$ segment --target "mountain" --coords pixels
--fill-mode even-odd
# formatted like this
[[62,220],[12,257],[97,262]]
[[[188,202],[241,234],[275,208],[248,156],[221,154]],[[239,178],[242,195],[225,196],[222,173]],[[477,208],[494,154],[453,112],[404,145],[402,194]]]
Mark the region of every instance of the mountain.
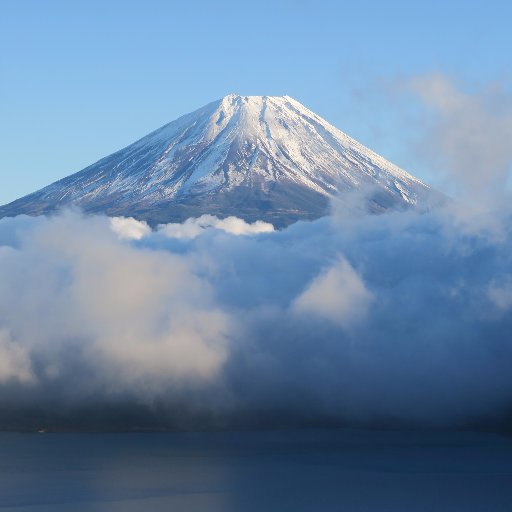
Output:
[[208,212],[222,217],[233,215],[249,220],[263,219],[281,227],[300,219],[314,219],[326,214],[330,198],[341,192],[369,187],[373,191],[369,203],[370,211],[379,212],[395,207],[428,206],[433,193],[429,187],[351,138],[289,96],[241,96],[232,94],[181,117],[128,146],[78,172],[0,208],[0,217],[22,214],[36,215],[49,213],[66,206],[77,205],[85,211],[136,217],[154,224],[182,220]]

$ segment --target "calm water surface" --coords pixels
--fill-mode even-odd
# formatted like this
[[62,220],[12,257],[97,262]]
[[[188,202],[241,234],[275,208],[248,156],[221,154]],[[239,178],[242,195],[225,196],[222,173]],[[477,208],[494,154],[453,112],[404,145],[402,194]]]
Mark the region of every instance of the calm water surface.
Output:
[[465,433],[372,432],[339,430],[249,432],[142,434],[0,434],[0,512],[116,511],[131,512],[170,511],[174,512],[231,511],[251,512],[296,511],[332,512],[389,511],[491,512],[512,510],[512,439],[493,434]]

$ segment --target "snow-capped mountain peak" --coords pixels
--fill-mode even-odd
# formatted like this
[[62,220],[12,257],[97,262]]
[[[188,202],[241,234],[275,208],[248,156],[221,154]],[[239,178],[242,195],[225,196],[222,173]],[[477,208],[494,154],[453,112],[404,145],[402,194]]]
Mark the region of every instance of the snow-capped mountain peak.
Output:
[[316,218],[326,213],[329,199],[341,191],[358,189],[368,184],[377,191],[371,207],[377,212],[399,205],[405,207],[420,203],[428,198],[430,189],[424,184],[351,138],[289,96],[245,96],[230,94],[219,100],[211,103],[166,125],[127,147],[68,177],[1,208],[0,216],[22,213],[35,214],[45,213],[70,204],[78,205],[86,211],[140,217],[153,223],[174,221],[207,213],[223,216],[234,215],[251,220],[259,218],[283,225],[302,218]]

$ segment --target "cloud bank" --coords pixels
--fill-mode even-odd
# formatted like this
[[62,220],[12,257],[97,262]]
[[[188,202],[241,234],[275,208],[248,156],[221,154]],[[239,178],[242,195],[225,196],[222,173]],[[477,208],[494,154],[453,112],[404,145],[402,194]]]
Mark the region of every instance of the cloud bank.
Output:
[[[152,230],[144,223],[132,219],[86,216],[70,211],[51,217],[0,219],[0,428],[54,429],[211,428],[332,424],[382,426],[512,428],[512,201],[492,202],[488,200],[505,177],[495,168],[489,170],[489,186],[482,187],[482,203],[453,202],[426,213],[406,211],[370,216],[340,198],[331,216],[312,222],[300,222],[280,232],[265,223],[249,224],[240,219],[206,216]],[[467,173],[453,172],[462,181]],[[424,89],[433,86],[426,78]],[[436,100],[442,110],[446,103]]]
[[471,233],[458,229],[458,217],[445,210],[422,214],[411,212],[344,218],[341,214],[254,237],[241,237],[219,230],[207,230],[195,238],[169,238],[162,229],[139,240],[120,239],[107,217],[85,217],[73,211],[51,218],[20,218],[0,220],[0,397],[4,426],[66,425],[70,428],[151,426],[187,428],[236,425],[327,423],[457,426],[481,422],[506,423],[512,404],[512,377],[509,366],[512,356],[512,240],[510,212],[502,212],[502,235],[499,241],[485,230]]

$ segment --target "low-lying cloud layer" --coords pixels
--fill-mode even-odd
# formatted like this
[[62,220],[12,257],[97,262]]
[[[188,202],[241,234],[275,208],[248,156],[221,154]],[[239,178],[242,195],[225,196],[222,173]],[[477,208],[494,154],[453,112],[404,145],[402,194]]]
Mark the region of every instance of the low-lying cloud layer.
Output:
[[[300,222],[280,232],[265,223],[249,224],[240,219],[207,216],[152,229],[135,219],[84,216],[72,210],[53,217],[0,219],[0,428],[201,428],[233,426],[320,424],[443,426],[512,426],[512,202],[502,200],[493,205],[489,195],[503,180],[503,158],[498,158],[500,170],[490,169],[480,204],[453,202],[428,213],[398,212],[375,216],[353,207],[353,199],[339,199],[331,216],[312,222]],[[439,84],[426,79],[420,93],[427,99]],[[442,102],[436,92],[436,109],[452,108],[454,101]],[[465,174],[459,169],[452,175],[461,180]]]
[[297,422],[349,422],[361,424],[459,425],[474,421],[503,421],[512,406],[512,338],[512,237],[509,212],[502,212],[500,239],[493,232],[460,230],[458,217],[445,210],[422,215],[411,212],[344,218],[342,213],[310,223],[299,223],[283,231],[243,237],[212,228],[193,238],[168,238],[165,228],[134,241],[120,238],[107,217],[84,217],[73,211],[51,218],[20,218],[0,220],[0,393],[4,425],[17,424],[102,424],[102,406],[113,412],[118,406],[127,420],[119,426],[215,426],[231,424],[287,424]]

